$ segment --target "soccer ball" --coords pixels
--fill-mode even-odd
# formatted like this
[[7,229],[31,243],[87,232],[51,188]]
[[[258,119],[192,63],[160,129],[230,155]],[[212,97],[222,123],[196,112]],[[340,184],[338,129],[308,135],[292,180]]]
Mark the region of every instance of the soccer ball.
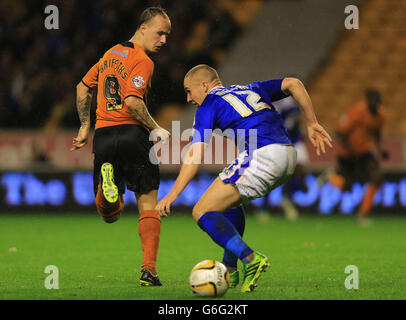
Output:
[[191,272],[189,279],[190,287],[194,294],[201,297],[219,297],[225,294],[229,287],[229,273],[225,265],[217,261],[213,260],[204,260],[195,265]]

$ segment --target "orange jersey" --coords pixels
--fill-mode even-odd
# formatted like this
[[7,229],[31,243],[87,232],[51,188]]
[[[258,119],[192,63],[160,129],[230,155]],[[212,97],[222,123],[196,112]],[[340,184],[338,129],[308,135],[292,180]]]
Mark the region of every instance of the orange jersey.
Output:
[[[384,120],[384,115],[381,107],[379,109],[376,115],[372,114],[368,109],[368,105],[365,101],[361,101],[350,107],[344,116],[340,120],[338,128],[338,132],[346,136],[350,147],[357,155],[360,155],[374,151],[376,148],[376,135],[379,133],[383,126]],[[350,150],[340,142],[337,145],[337,154],[342,157],[346,157],[350,156]]]
[[142,125],[138,121],[134,119],[124,101],[128,96],[135,96],[145,101],[147,92],[151,85],[151,80],[154,67],[154,63],[138,45],[131,42],[124,42],[113,47],[107,51],[99,61],[88,72],[81,81],[92,90],[96,85],[98,90],[97,97],[96,122],[95,129],[103,127],[126,124],[135,124]]

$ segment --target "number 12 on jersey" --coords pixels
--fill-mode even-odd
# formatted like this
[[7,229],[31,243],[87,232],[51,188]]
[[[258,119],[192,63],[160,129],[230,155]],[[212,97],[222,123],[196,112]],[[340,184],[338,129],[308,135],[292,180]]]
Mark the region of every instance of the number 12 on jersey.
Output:
[[[253,112],[247,105],[247,104],[255,110],[253,111],[258,111],[267,108],[272,108],[268,104],[264,102],[260,102],[261,96],[255,92],[250,90],[244,90],[242,91],[237,91],[236,94],[232,94],[231,93],[223,95],[222,98],[226,100],[242,117],[246,117],[252,114]],[[247,95],[246,100],[246,104],[236,95],[237,94]]]

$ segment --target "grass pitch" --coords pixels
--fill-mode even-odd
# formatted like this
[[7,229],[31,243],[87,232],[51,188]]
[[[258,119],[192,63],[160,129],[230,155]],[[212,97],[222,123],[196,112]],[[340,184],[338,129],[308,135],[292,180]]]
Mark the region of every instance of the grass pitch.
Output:
[[[222,251],[194,222],[190,215],[179,214],[163,219],[158,268],[163,287],[144,288],[139,286],[141,255],[137,215],[127,210],[118,222],[110,225],[103,222],[96,213],[72,214],[48,214],[42,213],[2,215],[0,225],[0,299],[112,299],[183,300],[196,299],[188,287],[189,272],[197,262],[206,259],[222,260]],[[273,217],[269,223],[260,223],[251,216],[247,217],[245,239],[251,247],[267,255],[271,262],[270,268],[262,276],[255,292],[243,294],[238,289],[230,289],[222,299],[232,300],[247,299],[265,300],[278,299],[406,299],[406,217],[381,215],[374,217],[374,224],[367,228],[358,227],[351,216],[302,216],[297,222],[290,222],[281,217]],[[347,290],[343,284],[349,275],[344,272],[347,265],[356,265],[359,272],[359,290]],[[45,289],[46,270],[47,265],[56,265],[59,271],[59,290]]]

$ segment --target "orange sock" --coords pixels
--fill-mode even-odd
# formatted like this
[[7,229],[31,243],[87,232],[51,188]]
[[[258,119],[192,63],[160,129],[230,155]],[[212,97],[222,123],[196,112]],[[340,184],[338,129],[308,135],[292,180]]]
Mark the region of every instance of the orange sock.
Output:
[[342,190],[344,187],[345,182],[345,178],[342,176],[338,174],[334,174],[330,176],[329,179],[328,179],[331,184],[338,188]]
[[359,212],[359,216],[364,217],[371,211],[375,194],[378,189],[378,185],[370,183],[367,187],[361,204]]
[[157,273],[156,266],[158,251],[160,236],[161,224],[161,220],[159,214],[154,210],[143,210],[140,214],[139,218],[139,222],[138,229],[141,240],[141,244],[143,253],[142,265],[141,270],[147,269],[155,276]]
[[124,195],[120,194],[118,199],[115,203],[111,203],[106,200],[103,195],[100,184],[98,187],[98,191],[96,197],[96,207],[98,212],[105,222],[110,223],[112,223],[118,220],[124,207],[124,203],[123,196]]

